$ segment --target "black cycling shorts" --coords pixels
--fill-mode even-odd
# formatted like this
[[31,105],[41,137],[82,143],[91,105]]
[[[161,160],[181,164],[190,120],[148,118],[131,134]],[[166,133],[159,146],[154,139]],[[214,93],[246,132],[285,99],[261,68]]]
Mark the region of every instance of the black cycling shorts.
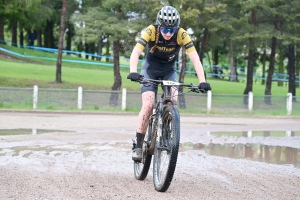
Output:
[[[178,82],[178,76],[176,72],[175,65],[167,65],[163,66],[160,64],[155,65],[155,63],[151,63],[151,66],[147,59],[146,59],[142,67],[141,73],[145,78],[149,79],[153,79],[158,80],[158,79],[163,80],[168,80]],[[151,84],[149,84],[145,85],[141,84],[141,93],[147,92],[148,91],[152,91],[156,93],[158,87]]]

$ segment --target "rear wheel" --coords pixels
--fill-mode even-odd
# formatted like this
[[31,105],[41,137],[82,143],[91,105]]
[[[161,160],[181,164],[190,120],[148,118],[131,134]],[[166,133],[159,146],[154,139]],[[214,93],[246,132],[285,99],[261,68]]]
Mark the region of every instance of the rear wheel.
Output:
[[164,192],[168,189],[171,183],[174,174],[177,161],[179,145],[180,137],[180,117],[177,108],[173,106],[166,106],[163,111],[162,116],[162,132],[161,137],[158,137],[156,141],[156,146],[154,152],[153,175],[155,188],[157,191]]
[[136,179],[139,180],[144,180],[147,176],[150,166],[152,158],[154,146],[155,144],[155,139],[157,128],[157,126],[156,119],[152,117],[151,118],[149,122],[148,129],[146,133],[145,138],[146,139],[143,144],[143,158],[141,162],[134,162],[134,174]]

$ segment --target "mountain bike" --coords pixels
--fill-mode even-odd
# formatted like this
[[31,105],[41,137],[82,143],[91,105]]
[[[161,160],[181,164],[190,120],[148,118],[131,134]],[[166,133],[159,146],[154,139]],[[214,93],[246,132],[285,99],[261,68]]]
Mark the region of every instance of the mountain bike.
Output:
[[[169,188],[174,174],[177,161],[180,138],[180,117],[179,112],[176,106],[177,102],[173,99],[176,95],[178,87],[185,87],[194,92],[206,92],[203,90],[199,90],[197,85],[187,84],[171,81],[147,79],[142,76],[138,82],[146,86],[151,84],[157,87],[161,85],[164,91],[159,99],[156,91],[155,96],[155,103],[153,106],[153,112],[150,117],[148,127],[142,147],[142,158],[141,162],[134,161],[134,175],[137,180],[144,180],[148,173],[153,155],[154,155],[153,168],[153,180],[155,189],[160,192],[164,192]],[[136,144],[133,140],[133,150]]]

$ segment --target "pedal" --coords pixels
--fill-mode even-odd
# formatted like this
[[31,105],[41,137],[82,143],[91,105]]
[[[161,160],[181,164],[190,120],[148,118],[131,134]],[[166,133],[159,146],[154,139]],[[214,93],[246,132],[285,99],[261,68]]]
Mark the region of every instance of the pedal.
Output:
[[133,139],[132,138],[133,144],[132,150],[134,150],[136,147],[136,141]]

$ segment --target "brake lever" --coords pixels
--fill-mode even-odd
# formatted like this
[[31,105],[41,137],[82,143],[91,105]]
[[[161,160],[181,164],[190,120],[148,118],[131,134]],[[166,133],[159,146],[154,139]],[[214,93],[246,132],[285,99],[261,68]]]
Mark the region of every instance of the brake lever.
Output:
[[203,89],[198,89],[198,91],[202,93],[206,93],[207,91]]
[[191,89],[190,92],[200,93],[198,92],[200,92],[199,89]]

